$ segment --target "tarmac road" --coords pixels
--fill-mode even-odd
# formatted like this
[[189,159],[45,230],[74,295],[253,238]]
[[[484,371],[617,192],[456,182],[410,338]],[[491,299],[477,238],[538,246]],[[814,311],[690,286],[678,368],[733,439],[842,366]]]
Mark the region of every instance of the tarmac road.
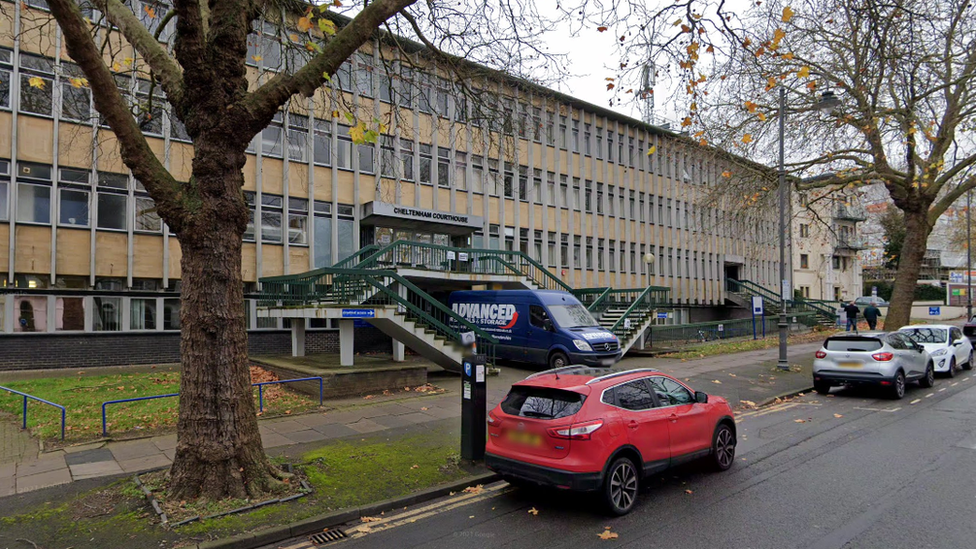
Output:
[[[739,441],[736,465],[727,473],[707,473],[699,466],[689,466],[649,479],[635,510],[628,516],[613,519],[599,512],[594,496],[514,488],[502,482],[486,487],[481,494],[460,494],[383,517],[377,522],[349,524],[341,529],[351,538],[319,546],[303,537],[266,548],[502,548],[511,549],[617,547],[646,548],[793,548],[828,549],[969,548],[976,538],[976,380],[973,372],[963,372],[954,379],[939,378],[933,390],[910,387],[904,400],[892,401],[869,391],[835,390],[830,398],[813,394],[738,415]],[[616,539],[606,541],[597,536],[609,526]]]

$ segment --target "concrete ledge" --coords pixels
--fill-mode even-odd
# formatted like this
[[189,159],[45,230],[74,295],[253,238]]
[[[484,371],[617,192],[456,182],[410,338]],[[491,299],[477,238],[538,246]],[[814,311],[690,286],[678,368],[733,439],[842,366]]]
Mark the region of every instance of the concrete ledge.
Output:
[[356,508],[319,515],[288,525],[276,526],[259,532],[239,535],[221,540],[213,540],[196,545],[196,549],[251,549],[297,537],[321,532],[325,529],[336,527],[364,516],[368,516],[428,501],[448,495],[453,492],[460,492],[466,487],[490,483],[500,479],[496,473],[487,472],[466,478],[462,480],[437,486],[399,498],[395,498]]

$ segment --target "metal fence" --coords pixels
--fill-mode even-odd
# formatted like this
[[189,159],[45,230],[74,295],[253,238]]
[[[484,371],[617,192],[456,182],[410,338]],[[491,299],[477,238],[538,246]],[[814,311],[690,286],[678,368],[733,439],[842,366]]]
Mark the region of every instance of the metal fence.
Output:
[[22,409],[23,413],[22,428],[26,430],[27,428],[28,416],[28,400],[32,400],[60,409],[61,413],[61,440],[64,440],[65,434],[65,428],[66,410],[64,406],[54,403],[26,393],[20,392],[0,385],[0,389],[22,397],[23,397],[23,404]]
[[[703,343],[728,339],[747,337],[754,337],[759,340],[764,337],[763,319],[765,318],[765,337],[775,337],[777,333],[777,326],[778,318],[774,316],[755,317],[755,323],[752,318],[674,325],[655,325],[650,328],[650,345]],[[802,313],[793,315],[789,318],[791,330],[796,330],[803,326],[812,326],[817,324],[816,313]]]

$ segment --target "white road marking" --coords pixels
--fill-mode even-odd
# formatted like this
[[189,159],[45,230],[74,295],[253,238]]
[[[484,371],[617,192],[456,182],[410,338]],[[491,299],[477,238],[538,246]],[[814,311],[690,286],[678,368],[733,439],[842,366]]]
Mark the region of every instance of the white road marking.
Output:
[[926,397],[923,398],[929,398],[933,396],[934,396],[935,393],[930,393],[924,396]]
[[944,387],[940,389],[936,392],[942,392],[946,390],[948,388],[946,388]]
[[914,405],[921,401],[921,399],[916,399],[912,401],[911,400],[910,405]]
[[955,382],[951,384],[949,385],[951,386],[957,386],[959,382]]
[[897,412],[903,408],[899,407],[892,409],[879,408],[863,407],[854,407],[853,409],[857,410],[877,412],[892,413]]

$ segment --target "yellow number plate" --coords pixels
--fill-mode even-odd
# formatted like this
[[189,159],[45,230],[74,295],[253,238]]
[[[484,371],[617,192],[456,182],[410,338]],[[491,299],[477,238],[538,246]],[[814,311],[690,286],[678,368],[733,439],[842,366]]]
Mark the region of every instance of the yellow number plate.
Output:
[[862,367],[862,363],[852,362],[841,362],[838,366],[845,368],[860,368]]
[[508,431],[507,434],[508,439],[514,443],[532,446],[540,446],[542,443],[542,439],[540,435],[533,433],[528,433],[517,431]]

